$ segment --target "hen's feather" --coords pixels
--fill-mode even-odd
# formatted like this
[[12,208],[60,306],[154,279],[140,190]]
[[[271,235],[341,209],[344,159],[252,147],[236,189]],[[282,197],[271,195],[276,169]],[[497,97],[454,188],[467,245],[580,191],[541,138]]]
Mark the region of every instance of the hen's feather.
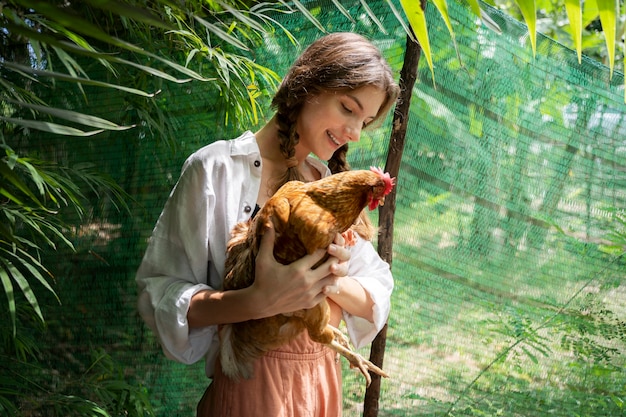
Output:
[[[279,263],[289,264],[319,249],[327,248],[333,241],[337,233],[343,233],[352,225],[366,206],[376,207],[391,190],[394,181],[386,174],[373,170],[346,171],[309,183],[293,181],[284,185],[267,202],[252,221],[239,224],[235,227],[227,249],[226,270],[224,289],[228,290],[245,288],[254,282],[255,261],[262,234],[271,220],[276,233],[274,251],[274,256]],[[276,348],[295,338],[303,329],[307,329],[312,340],[326,344],[346,355],[343,347],[332,346],[338,336],[334,328],[328,325],[330,311],[327,301],[322,302],[314,308],[287,315],[281,315],[222,326],[220,333],[221,347],[220,359],[224,373],[231,378],[250,377],[253,361],[268,351]],[[368,369],[383,371],[365,364]],[[347,342],[342,340],[340,344],[347,348]],[[362,365],[357,365],[365,373]]]

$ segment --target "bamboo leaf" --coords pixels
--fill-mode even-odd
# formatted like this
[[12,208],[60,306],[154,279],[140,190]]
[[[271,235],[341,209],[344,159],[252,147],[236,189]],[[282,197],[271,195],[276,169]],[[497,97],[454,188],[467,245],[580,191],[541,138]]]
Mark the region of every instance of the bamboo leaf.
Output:
[[428,34],[427,24],[425,14],[420,5],[420,1],[410,0],[401,0],[401,4],[413,31],[420,45],[429,66],[433,80],[435,80],[434,69],[430,44]]
[[470,10],[478,17],[482,16],[481,15],[481,10],[480,5],[478,0],[468,0],[469,6],[470,6]]
[[[70,75],[74,77],[78,77],[79,75],[77,71],[87,78],[89,78],[80,65],[66,52],[62,49],[58,47],[52,46],[53,50],[54,50],[58,57],[64,65]],[[79,89],[86,99],[86,95],[81,84],[78,84]]]
[[0,120],[10,123],[13,123],[17,125],[34,129],[67,136],[88,137],[103,132],[105,129],[100,129],[92,131],[85,131],[67,126],[48,122],[12,118],[8,118],[0,116]]
[[98,27],[90,22],[74,14],[69,13],[53,4],[46,1],[38,0],[15,0],[15,2],[28,9],[32,9],[46,17],[56,22],[64,27],[71,28],[77,32],[99,40],[108,44],[113,45],[132,51],[140,53],[144,51],[141,48],[108,34],[103,31]]
[[135,127],[135,125],[127,126],[121,126],[105,119],[77,112],[42,105],[30,104],[32,103],[19,102],[15,100],[7,99],[6,101],[19,106],[28,108],[57,117],[80,124],[86,125],[92,127],[108,130],[121,131]]
[[405,20],[402,14],[400,13],[391,0],[386,0],[388,6],[392,11],[397,20],[402,26],[404,30],[409,37],[412,41],[416,41],[414,34],[410,28],[405,22]]
[[619,5],[618,0],[596,0],[599,12],[599,16],[604,34],[609,60],[610,76],[612,77],[614,68],[615,54],[616,28],[617,16],[617,12]]
[[10,278],[4,266],[0,266],[0,279],[2,282],[6,296],[7,296],[10,316],[13,329],[13,336],[16,337],[16,308],[14,294],[13,286]]
[[[8,165],[0,161],[0,174],[4,180],[11,184],[20,191],[27,196],[39,207],[45,209],[43,205],[24,182],[20,179],[12,169],[10,169]],[[3,180],[3,186],[0,187],[0,193],[17,204],[23,206],[27,210],[31,209],[18,197],[9,192],[4,186],[5,182]]]
[[456,52],[457,58],[462,66],[462,61],[458,46],[456,40],[455,35],[450,19],[448,10],[448,6],[446,0],[432,0],[443,19],[448,30],[454,46]]
[[12,62],[0,61],[0,65],[17,72],[40,76],[53,78],[58,80],[84,84],[115,89],[144,97],[154,97],[157,93],[149,93],[136,89],[118,85],[77,77],[73,77],[69,75],[61,73],[42,70],[40,70]]
[[106,11],[112,12],[122,17],[142,22],[152,26],[168,30],[173,28],[172,26],[144,8],[135,7],[127,2],[122,2],[114,0],[83,0],[93,6]]
[[212,33],[223,40],[236,47],[245,51],[250,50],[247,46],[238,39],[221,29],[217,26],[197,16],[194,16],[194,19],[200,23],[208,29]]
[[[316,26],[317,29],[324,33],[328,32],[321,24],[311,13],[299,0],[293,0],[293,3],[298,10],[312,23]],[[286,2],[283,0],[279,0],[280,4],[286,5]]]
[[30,175],[31,179],[36,185],[40,195],[43,196],[45,192],[45,185],[43,179],[39,173],[34,166],[24,159],[20,159],[19,161],[22,166],[26,168]]
[[355,21],[348,11],[341,3],[339,0],[332,0],[332,2],[337,9],[347,18],[350,22],[355,23]]
[[376,24],[380,31],[384,34],[388,34],[388,33],[384,26],[373,12],[369,6],[368,5],[366,0],[360,0],[360,2],[362,6],[372,21]]
[[569,22],[570,22],[571,35],[574,41],[577,53],[578,59],[578,63],[581,64],[582,54],[582,9],[580,0],[565,0],[565,7]]
[[531,42],[532,51],[534,57],[536,54],[536,9],[535,0],[515,0],[521,12],[529,31],[529,35]]
[[[32,40],[35,39],[63,50],[74,53],[95,58],[108,68],[111,72],[116,73],[115,69],[111,66],[109,62],[113,62],[127,65],[131,65],[141,70],[178,83],[182,83],[190,80],[178,79],[156,69],[149,67],[120,58],[116,56],[95,51],[86,41],[74,34],[62,28],[55,30],[61,30],[76,43],[75,44],[59,40],[53,37],[41,32],[34,31],[30,29],[15,25],[8,22],[6,26],[13,32],[18,33]],[[213,81],[215,78],[206,78],[194,71],[174,62],[145,51],[133,51],[139,52],[168,66],[183,74],[200,81]],[[171,31],[171,33],[180,33],[177,31]],[[89,84],[83,81],[82,84]]]
[[216,2],[225,10],[232,14],[238,22],[241,22],[259,32],[262,33],[266,32],[266,29],[257,22],[241,11],[236,9],[232,7],[228,4],[221,1]]
[[20,288],[26,299],[42,322],[46,322],[45,321],[36,297],[31,287],[21,271],[20,271],[13,265],[9,263],[8,266],[9,272]]
[[[135,67],[149,74],[154,75],[165,80],[180,84],[186,83],[192,80],[191,78],[185,79],[179,79],[175,77],[157,69],[150,67],[134,62],[119,58],[118,58],[113,61]],[[211,79],[204,78],[203,81],[210,81]]]
[[582,14],[582,27],[586,27],[599,17],[599,12],[596,0],[585,0],[583,9]]
[[[54,290],[49,283],[40,272],[37,268],[38,268],[48,273],[50,273],[45,269],[43,265],[37,262],[36,268],[31,262],[22,262],[23,266],[28,269],[29,273],[49,291],[55,298],[59,304],[61,303],[60,299]],[[31,257],[31,261],[35,259]]]

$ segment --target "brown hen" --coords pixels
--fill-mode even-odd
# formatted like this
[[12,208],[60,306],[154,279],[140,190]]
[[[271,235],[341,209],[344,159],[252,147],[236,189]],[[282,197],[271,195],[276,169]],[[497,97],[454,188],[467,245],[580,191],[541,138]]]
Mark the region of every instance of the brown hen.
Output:
[[[233,230],[232,237],[228,244],[224,285],[225,290],[241,289],[249,286],[254,282],[255,262],[263,232],[272,220],[275,231],[274,257],[282,264],[289,264],[319,249],[327,248],[333,241],[337,233],[344,233],[352,226],[367,205],[371,211],[382,204],[385,197],[391,190],[395,182],[378,168],[367,170],[346,171],[307,183],[292,180],[280,188],[251,221],[238,224]],[[351,349],[347,339],[340,331],[329,324],[331,309],[325,300],[313,308],[281,315],[220,326],[220,359],[223,373],[234,379],[252,377],[252,363],[267,351],[277,348],[290,341],[306,328],[312,340],[326,345],[348,359],[352,366],[357,367],[365,377],[368,385],[372,382],[368,369],[387,378],[386,373]]]

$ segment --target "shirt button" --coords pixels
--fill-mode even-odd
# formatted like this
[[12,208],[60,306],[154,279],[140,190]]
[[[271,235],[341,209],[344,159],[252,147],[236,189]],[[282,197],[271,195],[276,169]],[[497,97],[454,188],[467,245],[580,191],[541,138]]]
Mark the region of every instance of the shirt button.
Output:
[[254,162],[254,166],[258,168],[259,166],[260,168],[261,162],[259,160],[255,160]]
[[244,208],[244,212],[246,213],[250,213],[252,209],[251,206],[247,205]]

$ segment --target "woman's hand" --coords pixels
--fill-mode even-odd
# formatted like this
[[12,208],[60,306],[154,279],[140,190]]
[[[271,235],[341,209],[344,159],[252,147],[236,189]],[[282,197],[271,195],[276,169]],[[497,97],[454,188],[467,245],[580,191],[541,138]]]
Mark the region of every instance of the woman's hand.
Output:
[[343,236],[339,232],[336,236],[333,244],[329,245],[328,249],[328,253],[335,261],[332,262],[330,266],[330,272],[338,278],[334,285],[331,285],[324,288],[324,293],[327,295],[340,293],[339,278],[346,277],[348,273],[350,254],[349,249],[345,247],[346,242]]
[[333,265],[331,269],[337,278],[335,285],[325,287],[324,291],[328,298],[329,304],[331,307],[331,322],[337,327],[341,316],[341,310],[344,310],[353,315],[361,317],[373,323],[373,301],[368,293],[364,289],[359,282],[348,276],[348,261],[350,258],[350,251],[345,247],[346,241],[342,235],[338,234],[333,245],[329,246],[329,254],[333,255],[339,262]]
[[[349,250],[343,247],[343,238],[339,235],[326,251],[321,249],[288,265],[283,265],[277,262],[273,255],[275,232],[273,227],[269,227],[263,235],[256,261],[255,280],[251,288],[254,292],[259,314],[259,318],[311,308],[324,300],[327,295],[328,288],[335,288],[339,277],[346,275],[348,270],[347,264],[350,254]],[[331,255],[324,263],[315,269],[311,268],[327,254]]]

